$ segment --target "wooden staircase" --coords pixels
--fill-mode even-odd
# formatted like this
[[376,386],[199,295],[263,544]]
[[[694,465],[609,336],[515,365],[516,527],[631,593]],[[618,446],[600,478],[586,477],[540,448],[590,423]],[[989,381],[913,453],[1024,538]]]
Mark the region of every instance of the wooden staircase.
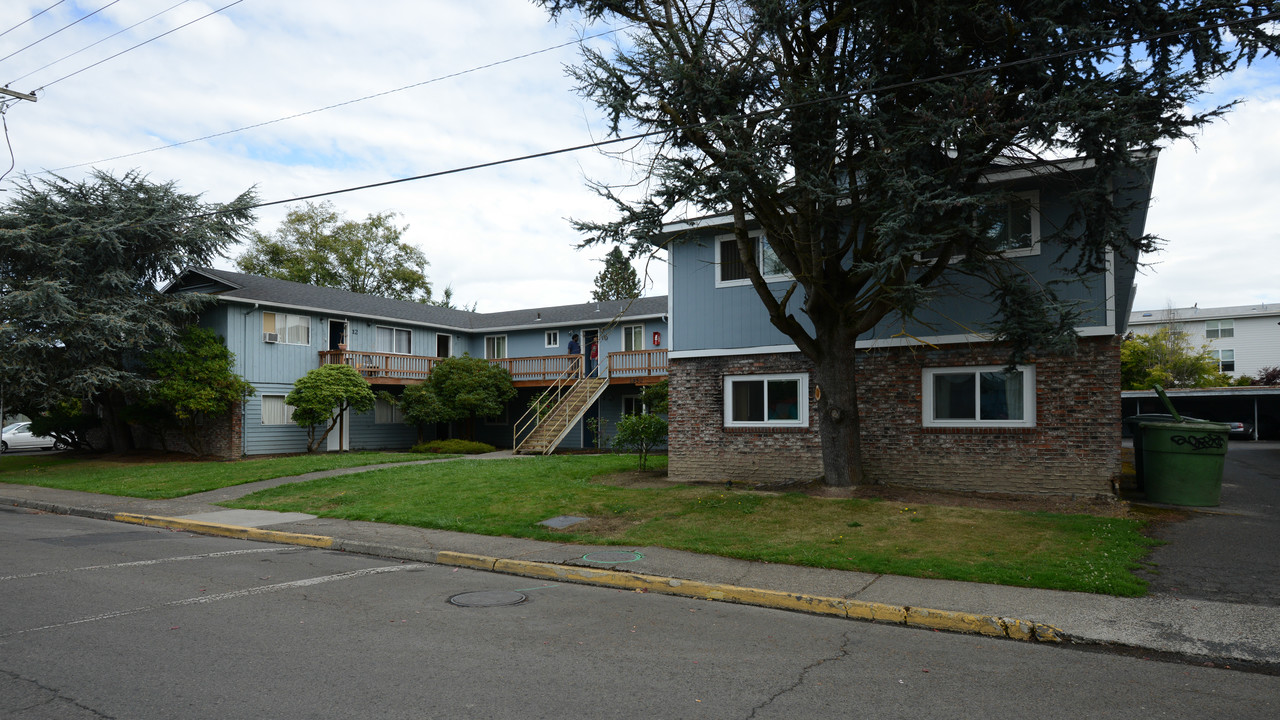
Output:
[[570,387],[558,396],[558,401],[539,419],[535,418],[536,424],[523,439],[516,444],[514,452],[518,454],[550,454],[559,444],[570,430],[603,393],[608,384],[608,380],[596,377],[580,378]]

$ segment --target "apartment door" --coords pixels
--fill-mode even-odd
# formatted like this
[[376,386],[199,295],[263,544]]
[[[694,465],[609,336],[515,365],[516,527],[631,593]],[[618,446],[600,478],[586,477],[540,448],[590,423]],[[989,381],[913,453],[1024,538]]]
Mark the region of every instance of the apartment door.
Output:
[[348,325],[345,320],[328,320],[328,350],[339,350],[343,346],[347,345],[347,339]]

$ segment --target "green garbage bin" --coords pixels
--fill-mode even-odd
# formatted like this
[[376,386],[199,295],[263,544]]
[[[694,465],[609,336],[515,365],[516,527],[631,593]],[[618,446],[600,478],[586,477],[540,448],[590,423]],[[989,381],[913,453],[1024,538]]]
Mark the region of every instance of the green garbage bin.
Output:
[[1147,499],[1155,502],[1188,506],[1217,506],[1220,502],[1221,483],[1227,446],[1228,426],[1221,424],[1213,423],[1141,422],[1144,485]]

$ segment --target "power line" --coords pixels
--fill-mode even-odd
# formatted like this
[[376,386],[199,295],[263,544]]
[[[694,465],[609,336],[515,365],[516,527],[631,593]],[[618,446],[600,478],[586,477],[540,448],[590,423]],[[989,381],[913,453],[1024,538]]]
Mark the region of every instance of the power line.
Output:
[[636,25],[631,25],[612,29],[564,43],[451,73],[408,85],[302,112],[196,138],[106,158],[61,167],[44,171],[40,174],[59,172],[80,167],[119,160],[186,145],[263,127],[346,106],[439,82],[546,53],[629,29]]
[[122,0],[113,0],[110,3],[88,14],[83,16],[51,33],[4,57],[0,58],[0,62],[7,60],[20,53],[62,32],[108,8]]
[[[753,119],[818,104],[850,100],[863,95],[891,92],[909,87],[959,78],[970,75],[987,73],[1030,63],[1098,52],[1172,36],[1228,28],[1240,25],[1267,22],[1280,15],[1280,10],[1259,16],[1188,29],[1168,31],[1110,43],[948,73],[871,88],[860,89],[849,92],[746,113],[741,113],[673,128],[647,131],[614,138],[407,177],[254,204],[245,208],[249,210],[309,200],[467,172],[618,144],[633,142],[656,136],[705,128],[724,122]],[[192,217],[208,217],[231,211],[216,211]]]
[[179,2],[146,18],[101,39],[95,42],[25,74],[7,83],[6,87],[59,63],[96,46],[170,11],[191,0],[180,0]]
[[57,2],[14,26],[0,33],[0,37],[1,37],[35,19],[66,1],[67,0],[59,0]]
[[45,90],[50,86],[86,71],[131,51],[178,31],[240,3],[245,0],[235,0],[226,5],[181,25],[105,58],[60,78],[45,84],[33,91],[33,93]]

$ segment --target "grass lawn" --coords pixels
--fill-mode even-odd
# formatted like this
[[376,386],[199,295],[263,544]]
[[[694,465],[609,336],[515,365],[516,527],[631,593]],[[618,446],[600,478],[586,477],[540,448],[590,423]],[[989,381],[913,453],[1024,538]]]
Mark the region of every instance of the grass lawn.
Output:
[[[752,560],[859,571],[1132,596],[1144,594],[1147,584],[1132,573],[1153,542],[1141,534],[1141,520],[944,506],[910,506],[882,500],[817,498],[798,493],[776,494],[729,490],[716,486],[676,486],[651,489],[620,487],[593,481],[594,477],[635,469],[635,456],[601,455],[486,461],[459,460],[438,465],[378,469],[357,475],[323,479],[264,490],[225,505],[230,507],[305,512],[330,517],[583,544],[651,545]],[[592,520],[560,532],[536,524],[558,515],[579,515]]]
[[354,452],[338,454],[325,453],[238,461],[147,461],[129,457],[95,456],[90,458],[69,454],[0,456],[0,482],[153,499],[167,499],[267,479],[304,474],[317,471],[377,464],[409,462],[455,456],[443,456],[407,453]]

